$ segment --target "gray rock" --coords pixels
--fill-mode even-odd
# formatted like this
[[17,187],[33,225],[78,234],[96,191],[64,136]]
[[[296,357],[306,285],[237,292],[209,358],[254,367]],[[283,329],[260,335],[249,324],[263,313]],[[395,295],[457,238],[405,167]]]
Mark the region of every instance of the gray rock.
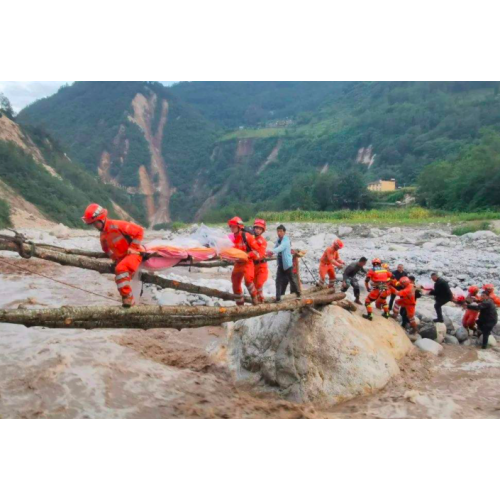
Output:
[[344,237],[352,233],[353,232],[353,228],[348,226],[339,226],[338,231],[338,236],[340,237]]
[[429,352],[435,355],[435,356],[439,356],[442,352],[443,351],[443,347],[438,343],[432,340],[427,338],[424,338],[417,341],[416,341],[414,345],[420,349],[425,352]]
[[272,391],[287,399],[302,402],[333,403],[373,392],[385,386],[390,379],[400,372],[397,363],[413,346],[402,329],[395,321],[389,321],[377,316],[373,322],[369,322],[336,306],[327,306],[319,315],[308,312],[279,312],[236,322],[228,343],[228,362],[236,382],[243,382],[257,390]]
[[455,335],[455,336],[459,342],[463,342],[467,340],[469,337],[469,335],[466,329],[462,326],[456,330]]
[[458,339],[455,337],[451,335],[446,335],[444,341],[444,343],[449,344],[453,344],[458,345],[459,343]]

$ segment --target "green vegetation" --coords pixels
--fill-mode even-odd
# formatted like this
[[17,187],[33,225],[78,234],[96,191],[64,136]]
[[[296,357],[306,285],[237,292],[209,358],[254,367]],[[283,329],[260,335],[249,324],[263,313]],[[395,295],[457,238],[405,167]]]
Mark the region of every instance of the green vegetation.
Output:
[[0,93],[0,118],[4,113],[8,118],[12,119],[14,114],[13,109],[9,100],[3,93]]
[[[336,211],[342,209],[360,209],[402,201],[406,190],[381,196],[366,193],[366,184],[373,180],[395,178],[399,186],[418,184],[418,202],[426,208],[474,212],[498,207],[500,146],[500,105],[499,82],[184,82],[167,89],[153,82],[81,82],[62,89],[53,97],[39,101],[20,113],[20,121],[45,125],[59,139],[71,156],[95,173],[103,150],[111,154],[111,173],[124,187],[138,187],[138,167],[151,161],[143,133],[127,118],[132,112],[130,104],[137,92],[169,101],[169,113],[161,147],[175,193],[171,196],[171,213],[175,220],[190,221],[208,198],[214,196],[215,204],[206,217],[210,220],[220,219],[232,207],[249,212],[290,210],[315,211]],[[269,124],[287,118],[292,120],[286,127],[272,128]],[[158,104],[152,120],[154,126],[160,120]],[[242,125],[249,128],[233,130]]]
[[154,226],[153,225],[153,230],[159,231],[164,230],[169,230],[175,232],[176,232],[187,227],[187,224],[180,222],[170,222],[172,223],[168,223],[158,224]]
[[12,222],[10,218],[10,208],[8,203],[4,200],[0,200],[0,229],[1,229],[12,226]]
[[227,128],[235,128],[242,125],[253,126],[263,122],[289,117],[293,117],[299,114],[314,111],[327,98],[340,92],[347,82],[182,82],[171,87],[171,92],[200,111],[207,118]]
[[500,190],[500,135],[491,131],[485,131],[479,144],[465,149],[455,161],[444,161],[431,164],[425,168],[419,179],[418,199],[423,205],[433,208],[452,210],[477,210],[495,207],[500,207],[500,199],[498,194]]
[[286,135],[287,128],[258,128],[256,129],[247,129],[237,130],[229,133],[221,137],[220,142],[224,141],[236,139],[245,139],[249,138],[258,139],[274,137],[280,137]]
[[348,223],[401,224],[452,223],[457,223],[467,221],[490,220],[500,219],[500,212],[458,213],[449,213],[441,211],[434,211],[418,207],[406,209],[372,210],[345,210],[330,212],[300,211],[302,210],[279,212],[259,212],[256,217],[261,217],[269,221],[280,222],[344,222]]
[[[52,175],[34,161],[32,157],[14,144],[9,142],[0,142],[0,178],[28,201],[37,206],[48,218],[72,227],[82,227],[81,216],[90,199],[109,208],[112,216],[117,216],[114,212],[110,195],[112,191],[108,186],[103,186],[98,180],[70,161],[55,154],[51,156],[51,166],[61,175],[62,180]],[[126,209],[134,213],[133,206],[129,200],[121,200]],[[115,198],[119,203],[119,196]]]
[[459,226],[453,229],[452,234],[457,236],[461,236],[465,234],[485,230],[490,230],[491,226],[489,222],[484,221],[482,222],[476,222],[464,225]]

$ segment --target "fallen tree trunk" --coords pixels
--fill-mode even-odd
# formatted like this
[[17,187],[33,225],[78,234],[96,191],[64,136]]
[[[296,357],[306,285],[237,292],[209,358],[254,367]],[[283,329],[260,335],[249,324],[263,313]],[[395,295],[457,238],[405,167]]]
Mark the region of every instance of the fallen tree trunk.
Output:
[[249,318],[274,312],[298,309],[305,307],[326,305],[338,301],[342,301],[346,295],[342,293],[338,293],[316,297],[309,297],[272,304],[263,304],[255,306],[212,307],[206,306],[141,306],[129,309],[118,307],[64,307],[55,309],[9,310],[0,310],[0,323],[8,323],[19,324],[29,327],[72,328],[92,329],[99,328],[136,328],[140,329],[161,328],[174,328],[178,329],[205,326],[219,325],[226,322]]
[[[39,246],[26,243],[19,244],[8,237],[2,237],[0,240],[0,250],[12,251],[22,255],[30,255],[45,260],[57,263],[64,266],[71,266],[89,270],[95,271],[101,274],[114,274],[114,265],[113,263],[87,257],[62,253],[49,250]],[[211,288],[173,280],[149,273],[141,273],[141,280],[145,283],[157,285],[161,288],[168,288],[196,294],[200,294],[225,300],[236,300],[237,296],[233,294]],[[246,302],[252,301],[247,297]]]

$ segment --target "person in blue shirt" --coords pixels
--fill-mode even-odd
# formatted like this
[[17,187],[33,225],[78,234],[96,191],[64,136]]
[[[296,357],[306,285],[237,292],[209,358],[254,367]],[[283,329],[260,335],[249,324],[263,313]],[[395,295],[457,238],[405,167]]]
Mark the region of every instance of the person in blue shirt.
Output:
[[290,240],[286,233],[286,229],[284,225],[279,225],[277,231],[278,239],[273,249],[267,253],[269,257],[276,255],[277,257],[276,295],[276,301],[279,302],[285,293],[289,283],[290,283],[291,293],[294,293],[300,296],[300,289],[298,284],[296,275],[293,272],[293,263]]

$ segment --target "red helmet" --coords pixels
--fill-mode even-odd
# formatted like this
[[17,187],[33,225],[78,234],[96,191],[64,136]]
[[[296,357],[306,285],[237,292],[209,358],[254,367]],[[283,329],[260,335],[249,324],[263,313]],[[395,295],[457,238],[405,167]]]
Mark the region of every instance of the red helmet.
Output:
[[494,285],[492,284],[484,284],[482,288],[486,291],[489,292],[493,292],[494,290]]
[[407,277],[405,276],[400,279],[400,284],[404,286],[406,286],[411,283],[411,280]]
[[85,211],[82,219],[85,223],[89,225],[93,223],[98,220],[105,221],[107,217],[108,211],[99,205],[94,203],[88,206]]
[[258,227],[263,229],[265,232],[266,228],[266,224],[265,220],[261,219],[255,219],[254,223],[254,227]]
[[337,239],[333,242],[333,246],[335,246],[339,249],[342,249],[344,246],[343,242],[339,239]]
[[244,227],[244,224],[241,218],[236,216],[235,216],[228,221],[228,225],[230,226],[234,225],[239,227],[242,228]]
[[469,294],[474,295],[478,293],[479,289],[479,287],[477,286],[470,286],[468,289]]
[[377,258],[376,258],[372,260],[372,265],[381,265],[381,259]]

